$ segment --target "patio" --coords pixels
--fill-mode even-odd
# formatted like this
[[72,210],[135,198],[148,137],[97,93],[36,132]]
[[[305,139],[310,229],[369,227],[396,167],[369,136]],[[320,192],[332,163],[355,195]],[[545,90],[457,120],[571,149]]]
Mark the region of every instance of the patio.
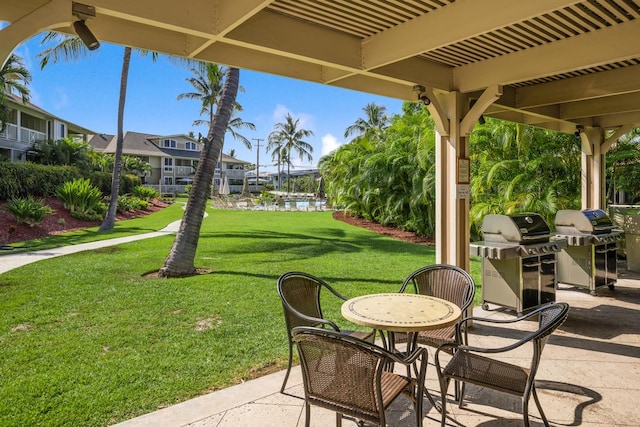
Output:
[[[638,327],[640,296],[640,273],[625,271],[623,262],[619,267],[619,276],[615,291],[603,288],[595,298],[585,290],[562,285],[556,296],[556,300],[568,302],[571,306],[569,318],[550,339],[543,354],[540,369],[536,377],[539,397],[551,425],[574,426],[628,426],[640,424],[640,416],[636,407],[640,397],[640,331]],[[286,395],[278,392],[284,376],[282,371],[215,392],[118,424],[117,427],[168,426],[210,427],[279,426],[304,426],[302,378],[299,369],[293,368]],[[516,397],[468,385],[463,408],[459,409],[455,404],[448,405],[448,425],[475,426],[518,426],[522,424],[520,400]],[[486,325],[476,324],[469,333],[471,342],[479,345],[497,347],[511,340],[509,330]],[[412,404],[402,397],[389,414],[389,426],[413,426]],[[335,426],[335,416],[332,412],[312,407],[312,426]],[[425,401],[424,426],[440,425],[440,414]],[[427,387],[436,398],[439,394],[435,368],[430,365],[427,374]],[[473,314],[480,317],[513,315],[493,306],[489,312],[477,306]],[[532,402],[530,409],[533,425],[542,425]],[[520,354],[514,352],[512,360],[517,361]],[[345,426],[356,424],[345,420]]]

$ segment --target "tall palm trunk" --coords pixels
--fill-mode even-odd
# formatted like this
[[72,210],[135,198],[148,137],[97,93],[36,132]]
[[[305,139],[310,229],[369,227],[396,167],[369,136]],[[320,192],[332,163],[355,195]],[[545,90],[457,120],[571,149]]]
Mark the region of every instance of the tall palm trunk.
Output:
[[170,252],[159,272],[159,277],[180,277],[195,274],[196,270],[194,262],[203,217],[210,192],[210,187],[213,180],[216,165],[223,147],[224,138],[231,116],[235,102],[239,84],[239,69],[228,67],[225,76],[225,82],[219,106],[212,122],[203,148],[184,216]]
[[111,193],[109,206],[107,214],[98,231],[103,231],[110,230],[114,228],[117,210],[117,205],[120,181],[123,147],[124,141],[123,130],[123,121],[129,68],[132,49],[129,47],[125,47],[124,51],[120,87],[117,123],[117,142],[114,160],[111,188]]

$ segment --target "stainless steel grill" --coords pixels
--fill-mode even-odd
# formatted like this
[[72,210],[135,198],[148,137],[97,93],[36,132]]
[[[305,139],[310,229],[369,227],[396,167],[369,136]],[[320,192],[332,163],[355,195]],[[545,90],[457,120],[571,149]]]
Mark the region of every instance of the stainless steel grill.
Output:
[[624,236],[623,231],[615,228],[611,220],[603,210],[595,209],[591,210],[559,210],[555,217],[556,237],[567,239],[568,246],[562,249],[558,255],[558,282],[587,288],[592,295],[597,295],[597,289],[604,286],[614,289],[617,279],[617,257],[618,243]]
[[512,215],[488,215],[483,219],[482,232],[484,240],[470,244],[470,254],[482,257],[482,284],[483,306],[486,309],[490,303],[514,309],[519,313],[536,307],[547,302],[555,301],[555,291],[556,279],[555,275],[556,255],[566,244],[566,240],[561,238],[551,239],[552,234],[548,225],[538,213],[523,213]]

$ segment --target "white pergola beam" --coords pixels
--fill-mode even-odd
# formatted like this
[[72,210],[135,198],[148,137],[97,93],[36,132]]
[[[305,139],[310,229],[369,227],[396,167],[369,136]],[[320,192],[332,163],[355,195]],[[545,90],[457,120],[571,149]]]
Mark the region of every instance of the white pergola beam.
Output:
[[636,58],[640,55],[635,43],[620,43],[620,40],[640,40],[640,20],[634,20],[613,26],[583,34],[570,38],[501,56],[480,62],[462,66],[454,69],[454,86],[462,92],[479,90],[495,84],[507,84],[532,80],[539,78]]
[[[580,2],[576,0],[542,0],[519,2],[518,7],[513,7],[513,0],[459,0],[454,3],[372,36],[364,40],[362,46],[362,67],[368,70],[395,62],[463,40],[501,28],[523,20],[544,14]],[[465,17],[464,22],[459,19]]]
[[517,89],[517,103],[512,106],[519,108],[528,108],[546,105],[590,99],[636,91],[640,88],[640,64],[586,75],[582,76],[524,87]]

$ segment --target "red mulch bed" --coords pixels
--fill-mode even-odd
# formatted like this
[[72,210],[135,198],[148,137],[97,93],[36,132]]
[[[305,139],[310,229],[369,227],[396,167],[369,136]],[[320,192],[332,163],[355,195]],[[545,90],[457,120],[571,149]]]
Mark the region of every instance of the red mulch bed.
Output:
[[390,237],[394,239],[412,243],[434,246],[436,241],[432,238],[418,235],[416,233],[397,229],[393,227],[386,226],[366,220],[365,219],[352,216],[341,211],[338,211],[333,213],[333,218],[355,226],[365,228],[376,233]]
[[[0,202],[0,244],[8,244],[30,240],[73,230],[98,226],[101,224],[101,221],[86,221],[75,218],[71,216],[69,211],[65,209],[60,201],[56,198],[47,198],[44,203],[55,211],[54,215],[47,215],[41,223],[31,227],[26,224],[17,222],[12,214],[6,210],[6,202]],[[154,199],[151,206],[146,210],[131,211],[123,213],[117,213],[116,221],[141,217],[164,208],[169,205]]]

